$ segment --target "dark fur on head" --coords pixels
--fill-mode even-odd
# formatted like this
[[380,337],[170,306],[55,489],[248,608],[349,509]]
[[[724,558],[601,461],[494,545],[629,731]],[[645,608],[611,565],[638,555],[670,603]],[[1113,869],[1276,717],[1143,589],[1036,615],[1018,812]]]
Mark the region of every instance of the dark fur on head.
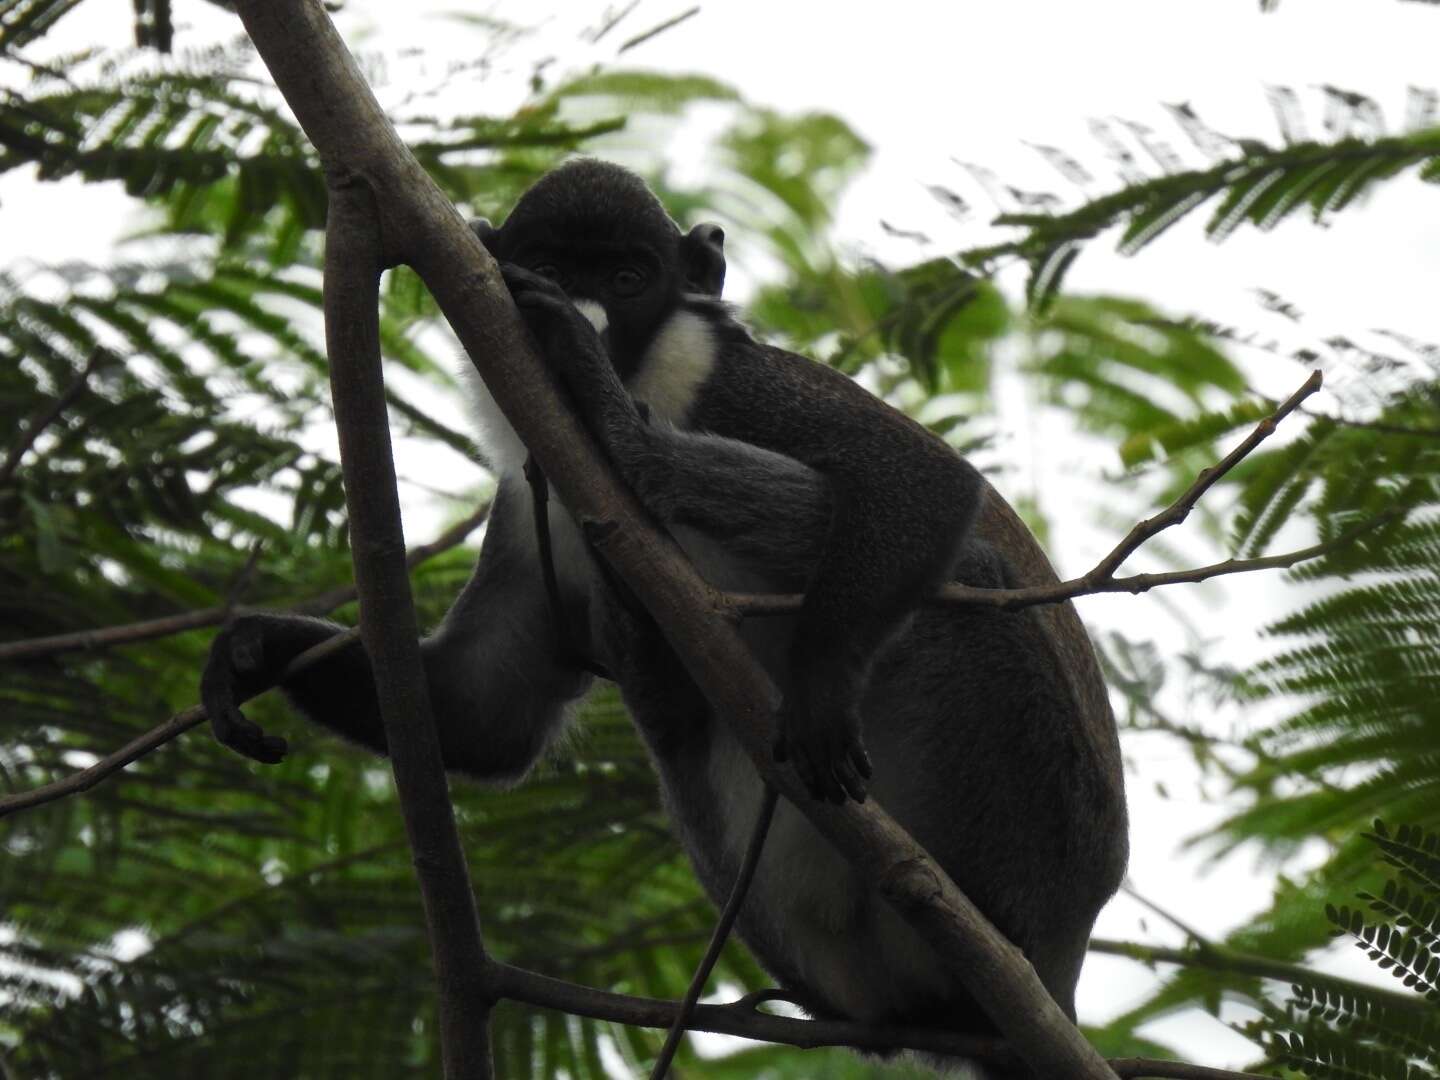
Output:
[[725,280],[724,230],[714,223],[702,223],[683,234],[642,178],[622,166],[592,158],[575,158],[540,178],[521,198],[501,228],[496,228],[481,218],[470,225],[496,258],[525,263],[527,252],[547,248],[562,249],[622,247],[641,240],[661,263],[660,270],[684,292],[719,298]]
[[[502,228],[507,233],[541,228],[567,244],[589,239],[619,242],[638,232],[653,240],[669,237],[678,245],[681,232],[641,177],[618,165],[590,158],[579,158],[570,161],[542,177],[522,196]],[[616,233],[623,228],[625,235],[595,235]]]

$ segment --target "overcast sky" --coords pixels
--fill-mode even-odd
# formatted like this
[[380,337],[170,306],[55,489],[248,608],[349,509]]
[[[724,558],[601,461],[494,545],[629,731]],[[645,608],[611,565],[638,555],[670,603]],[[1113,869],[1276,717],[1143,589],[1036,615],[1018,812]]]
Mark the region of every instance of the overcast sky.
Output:
[[[1398,0],[1286,0],[1279,14],[1260,16],[1256,0],[1025,0],[983,5],[894,0],[883,4],[807,4],[730,0],[705,4],[700,14],[627,54],[625,63],[713,75],[737,87],[749,101],[784,111],[826,110],[845,118],[874,148],[873,164],[841,205],[836,239],[846,251],[904,262],[983,241],[994,205],[957,160],[983,164],[1014,185],[1075,194],[1027,143],[1064,147],[1110,183],[1106,161],[1088,129],[1090,119],[1122,117],[1144,123],[1200,163],[1161,105],[1187,102],[1213,127],[1232,135],[1277,138],[1266,87],[1284,85],[1300,94],[1313,134],[1324,135],[1323,83],[1363,92],[1379,102],[1391,132],[1404,127],[1408,87],[1435,87],[1440,10]],[[1385,185],[1370,203],[1319,229],[1300,214],[1271,236],[1244,229],[1223,246],[1204,241],[1198,214],[1134,259],[1121,259],[1103,239],[1085,252],[1068,279],[1069,289],[1140,295],[1174,314],[1202,313],[1247,325],[1266,326],[1253,289],[1278,287],[1307,314],[1306,332],[1358,334],[1377,326],[1440,340],[1434,295],[1440,263],[1440,191],[1411,179]],[[1264,905],[1273,872],[1241,854],[1203,872],[1200,856],[1178,852],[1179,842],[1219,818],[1225,809],[1202,800],[1182,749],[1150,735],[1129,739],[1135,887],[1208,933],[1219,934]],[[479,40],[441,18],[446,11],[481,12],[540,26],[508,55],[507,69],[477,88],[487,99],[470,107],[497,113],[521,101],[531,59],[554,52],[563,68],[612,59],[618,42],[687,8],[685,0],[646,0],[598,47],[584,44],[581,32],[600,23],[604,5],[575,3],[466,5],[462,0],[352,1],[339,20],[353,45],[387,50],[414,47],[436,70]],[[119,187],[38,186],[29,173],[0,176],[0,265],[29,259],[103,258],[110,242],[133,223]],[[1052,554],[1063,572],[1085,570],[1111,538],[1088,526],[1085,508],[1068,506],[1077,449],[1056,450],[1019,416],[1011,454],[1024,465],[1012,482],[1038,495],[1057,523]],[[1253,630],[1281,594],[1275,582],[1206,587],[1173,598],[1215,640],[1213,655],[1243,660],[1259,647]],[[1151,974],[1125,961],[1097,957],[1089,966],[1079,994],[1081,1018],[1099,1020],[1123,1010],[1154,984]],[[1083,600],[1080,611],[1094,629],[1118,628],[1174,646],[1185,642],[1177,623],[1142,600],[1129,597]],[[1204,1063],[1240,1065],[1249,1045],[1210,1020],[1163,1020],[1152,1029]],[[56,50],[128,39],[132,8],[126,0],[91,0],[61,25]],[[175,0],[179,47],[199,46],[238,33],[238,23],[198,0]],[[1122,897],[1102,917],[1097,934],[1176,943],[1172,929]],[[1260,391],[1281,396],[1300,382],[1297,368],[1247,359]],[[926,190],[931,184],[955,188],[977,209],[971,221],[959,223]],[[934,238],[927,248],[888,237],[880,218]],[[21,86],[22,70],[0,62],[0,82]],[[1342,951],[1334,961],[1350,974],[1369,974]],[[397,100],[406,88],[391,85],[381,99]]]

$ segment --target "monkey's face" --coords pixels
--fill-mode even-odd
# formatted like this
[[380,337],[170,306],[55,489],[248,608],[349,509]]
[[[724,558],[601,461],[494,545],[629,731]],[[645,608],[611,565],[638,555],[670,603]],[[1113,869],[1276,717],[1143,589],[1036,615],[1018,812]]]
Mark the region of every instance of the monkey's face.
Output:
[[675,262],[678,237],[624,231],[622,222],[592,218],[581,228],[552,228],[542,222],[521,222],[522,228],[498,230],[487,245],[498,260],[514,263],[556,282],[600,333],[617,371],[626,378],[638,368],[646,348],[679,299]]
[[528,190],[500,230],[478,222],[476,230],[496,260],[511,262],[555,281],[602,334],[610,359],[623,379],[637,372],[650,343],[687,291],[718,297],[724,276],[723,231],[716,225],[700,225],[684,237],[641,178],[616,165],[582,158],[549,173]]

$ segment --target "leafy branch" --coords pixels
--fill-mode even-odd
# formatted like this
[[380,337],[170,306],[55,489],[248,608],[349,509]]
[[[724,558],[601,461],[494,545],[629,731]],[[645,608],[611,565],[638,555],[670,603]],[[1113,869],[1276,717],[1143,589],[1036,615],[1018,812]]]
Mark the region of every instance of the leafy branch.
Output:
[[1440,1071],[1440,1014],[1434,1007],[1440,996],[1436,973],[1440,973],[1440,834],[1406,824],[1393,831],[1377,819],[1365,837],[1394,871],[1379,893],[1363,890],[1359,895],[1371,914],[1344,906],[1325,905],[1325,915],[1337,935],[1348,935],[1380,970],[1390,972],[1415,993],[1401,993],[1351,981],[1303,973],[1294,978],[1290,1000],[1284,1007],[1262,1002],[1262,1018],[1246,1025],[1245,1032],[1262,1043],[1269,1064],[1287,1066],[1317,1080],[1432,1080]]

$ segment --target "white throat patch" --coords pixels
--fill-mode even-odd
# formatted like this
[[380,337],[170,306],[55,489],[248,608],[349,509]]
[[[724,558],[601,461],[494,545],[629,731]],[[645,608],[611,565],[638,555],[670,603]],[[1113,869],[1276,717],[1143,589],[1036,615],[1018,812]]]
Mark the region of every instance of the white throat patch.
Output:
[[683,426],[700,388],[716,364],[717,348],[709,323],[697,313],[681,309],[661,327],[644,358],[641,367],[628,386],[633,397],[646,403],[655,415],[677,426]]
[[469,392],[471,411],[477,430],[477,440],[484,455],[486,466],[498,476],[517,476],[523,468],[528,452],[520,438],[508,421],[472,363],[465,357],[460,378]]
[[[478,429],[478,440],[485,455],[487,465],[498,475],[518,475],[523,468],[528,452],[523,443],[506,418],[471,363],[467,360],[462,369],[462,380],[466,383],[470,394],[472,414]],[[603,306],[596,301],[583,299],[574,301],[575,307],[599,333],[603,334],[608,327],[608,316]]]
[[573,301],[575,307],[591,324],[597,332],[603,334],[608,327],[608,316],[603,306],[596,301],[585,299]]
[[[680,309],[661,328],[628,387],[633,397],[646,403],[658,419],[683,427],[699,389],[714,368],[718,350],[708,321],[693,312]],[[524,466],[528,451],[467,359],[461,372],[469,386],[473,414],[478,426],[478,438],[490,469],[500,475],[518,475]],[[577,300],[574,305],[601,334],[608,328],[608,317],[602,305],[592,300]]]

